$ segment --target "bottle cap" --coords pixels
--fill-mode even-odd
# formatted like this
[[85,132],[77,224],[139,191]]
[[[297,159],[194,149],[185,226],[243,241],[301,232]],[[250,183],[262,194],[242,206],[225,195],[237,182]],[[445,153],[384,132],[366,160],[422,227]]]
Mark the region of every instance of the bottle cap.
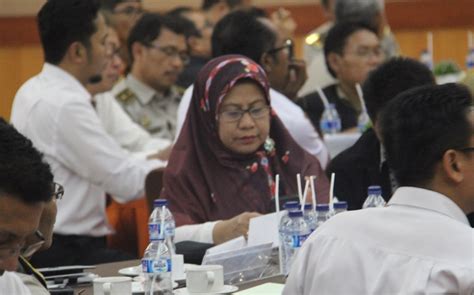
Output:
[[348,207],[348,205],[346,201],[342,201],[338,202],[335,202],[333,205],[334,209],[347,209]]
[[290,211],[289,213],[289,217],[292,218],[297,217],[301,217],[303,216],[303,212],[300,210],[293,210],[295,211]]
[[316,211],[329,211],[329,204],[317,204],[316,207]]
[[289,201],[285,203],[284,206],[285,209],[290,209],[299,208],[299,202],[295,201]]
[[156,199],[153,201],[153,205],[156,209],[156,207],[162,207],[167,205],[167,200],[165,199]]
[[373,185],[368,187],[368,194],[370,195],[377,194],[375,195],[380,195],[382,192],[381,187],[378,185]]

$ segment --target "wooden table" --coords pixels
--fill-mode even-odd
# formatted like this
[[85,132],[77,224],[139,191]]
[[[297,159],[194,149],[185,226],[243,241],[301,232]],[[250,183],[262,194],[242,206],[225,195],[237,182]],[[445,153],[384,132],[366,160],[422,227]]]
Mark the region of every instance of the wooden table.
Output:
[[[102,277],[113,276],[120,276],[117,271],[123,268],[140,265],[140,260],[132,260],[128,261],[118,262],[112,263],[100,264],[95,268],[90,271]],[[239,291],[254,287],[262,284],[271,282],[276,283],[284,283],[285,279],[283,276],[279,275],[259,280],[238,284],[236,285],[239,287]],[[80,286],[74,286],[74,294],[81,295],[93,295],[93,290],[92,285]]]

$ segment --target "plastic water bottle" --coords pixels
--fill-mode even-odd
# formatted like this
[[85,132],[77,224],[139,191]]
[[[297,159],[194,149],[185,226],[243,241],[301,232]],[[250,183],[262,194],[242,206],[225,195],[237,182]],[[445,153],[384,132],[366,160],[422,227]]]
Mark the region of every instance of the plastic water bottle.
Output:
[[284,234],[281,241],[282,247],[282,251],[285,253],[283,261],[283,274],[287,275],[291,267],[291,265],[298,251],[305,241],[310,234],[310,230],[308,226],[303,217],[303,212],[299,210],[294,211],[289,211],[289,217],[290,219],[283,230]]
[[316,207],[316,213],[317,217],[316,228],[318,228],[325,222],[330,219],[333,215],[330,209],[330,208],[329,204],[317,204]]
[[[174,239],[175,233],[175,221],[171,212],[167,207],[167,199],[157,199],[153,201],[154,209],[150,216],[148,225],[149,229],[149,234],[150,240],[157,240],[161,233],[161,230],[164,230],[164,238],[167,245],[172,255],[176,254],[175,253]],[[162,214],[164,214],[164,226],[161,225],[162,219]]]
[[334,134],[338,133],[341,129],[341,121],[338,113],[336,109],[334,104],[330,104],[329,103],[328,108],[325,109],[322,115],[320,123],[320,127],[323,133],[326,134]]
[[474,48],[471,48],[468,53],[467,57],[466,58],[466,67],[468,71],[470,71],[474,70]]
[[358,118],[358,128],[361,133],[365,132],[369,127],[371,120],[370,122],[370,118],[367,112],[366,111],[362,111]]
[[145,277],[145,295],[153,295],[155,290],[160,290],[161,294],[168,295],[172,294],[172,273],[171,254],[162,235],[156,240],[152,239],[145,251],[142,261],[142,271]]
[[338,201],[340,202],[336,202],[333,204],[334,210],[334,214],[338,214],[347,211],[348,205],[346,201]]
[[426,49],[424,50],[423,50],[420,56],[420,62],[424,64],[431,70],[433,70],[433,60],[430,52]]
[[366,200],[365,200],[363,204],[363,208],[384,207],[386,203],[382,196],[382,191],[381,187],[377,185],[373,185],[368,187],[368,196]]
[[299,210],[300,206],[299,202],[295,201],[289,201],[284,204],[284,206],[285,210],[283,212],[280,220],[279,227],[279,235],[281,247],[280,247],[282,263],[283,265],[283,270],[284,268],[284,261],[286,261],[286,254],[284,250],[283,252],[283,245],[281,241],[283,241],[287,233],[287,226],[290,220],[289,213],[289,212]]
[[307,224],[310,229],[310,233],[311,233],[316,229],[317,221],[317,216],[316,212],[313,207],[313,204],[305,204],[304,207],[303,217]]

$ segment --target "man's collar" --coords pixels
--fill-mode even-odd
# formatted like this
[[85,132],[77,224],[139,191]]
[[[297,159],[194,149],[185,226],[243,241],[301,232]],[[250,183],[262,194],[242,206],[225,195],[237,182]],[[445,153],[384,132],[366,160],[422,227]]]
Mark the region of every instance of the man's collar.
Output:
[[416,207],[437,212],[452,218],[469,226],[469,222],[465,214],[457,204],[448,197],[438,192],[426,189],[415,187],[399,187],[389,201],[388,206],[396,205]]
[[56,65],[51,64],[45,62],[42,70],[41,74],[54,79],[61,80],[61,82],[76,88],[75,90],[87,97],[89,101],[91,99],[91,95],[84,86],[80,82],[79,80],[70,73],[66,71],[62,68]]
[[153,98],[157,93],[154,89],[144,83],[136,78],[131,74],[128,74],[126,78],[127,82],[127,83],[135,94],[137,95],[138,99],[141,103],[145,105],[150,103]]

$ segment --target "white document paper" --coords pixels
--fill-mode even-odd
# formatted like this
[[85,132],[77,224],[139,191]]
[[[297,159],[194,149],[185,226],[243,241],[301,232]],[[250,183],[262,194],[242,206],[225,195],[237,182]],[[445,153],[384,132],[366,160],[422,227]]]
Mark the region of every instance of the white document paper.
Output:
[[238,250],[243,248],[247,246],[247,242],[243,236],[240,236],[240,237],[233,239],[221,244],[208,249],[206,252],[206,256],[218,254],[224,252]]
[[279,235],[278,230],[279,224],[281,217],[284,213],[284,211],[280,211],[279,213],[274,213],[268,214],[250,219],[248,239],[248,246],[253,246],[266,243],[272,243],[274,247],[278,247],[279,243]]

